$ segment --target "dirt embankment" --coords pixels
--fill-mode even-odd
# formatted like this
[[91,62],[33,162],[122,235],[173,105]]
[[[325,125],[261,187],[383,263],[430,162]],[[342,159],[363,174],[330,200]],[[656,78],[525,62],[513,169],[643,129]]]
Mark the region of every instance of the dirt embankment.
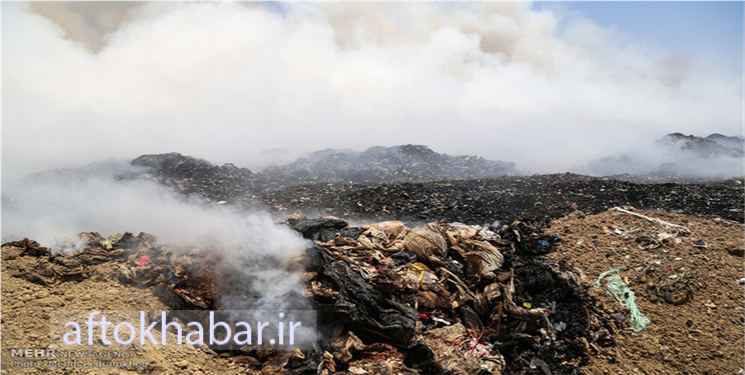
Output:
[[35,360],[48,361],[70,362],[75,358],[12,358],[11,349],[29,349],[47,348],[50,344],[50,313],[55,310],[104,310],[165,311],[169,310],[152,288],[140,288],[119,283],[115,273],[118,266],[114,263],[104,263],[88,267],[89,277],[47,285],[31,282],[16,276],[34,268],[39,259],[32,256],[17,256],[17,251],[10,247],[3,247],[2,252],[1,278],[2,316],[2,374],[119,374],[123,373],[140,374],[170,374],[217,375],[243,372],[240,364],[218,356],[208,348],[160,351],[154,350],[132,350],[120,351],[134,356],[117,358],[97,357],[78,358],[79,363],[85,360],[91,362],[119,362],[128,361],[146,363],[146,366],[131,365],[126,367],[114,367],[83,365],[79,367],[46,365],[38,367],[24,367],[11,364],[15,360],[26,364]]
[[[677,229],[621,212],[611,210],[598,215],[587,216],[577,213],[554,221],[547,231],[560,234],[562,240],[547,258],[551,260],[568,260],[586,275],[585,284],[599,301],[601,308],[609,314],[622,312],[627,319],[616,324],[615,336],[618,346],[601,349],[583,369],[590,374],[735,374],[745,367],[745,298],[738,280],[744,276],[742,255],[745,250],[745,237],[742,225],[692,216],[659,212],[639,212],[648,216],[686,227],[692,233],[676,235]],[[637,307],[651,322],[646,329],[634,334],[628,327],[629,310],[623,307],[605,291],[605,280],[598,289],[591,287],[601,273],[616,267],[623,267],[619,272],[635,294]]]

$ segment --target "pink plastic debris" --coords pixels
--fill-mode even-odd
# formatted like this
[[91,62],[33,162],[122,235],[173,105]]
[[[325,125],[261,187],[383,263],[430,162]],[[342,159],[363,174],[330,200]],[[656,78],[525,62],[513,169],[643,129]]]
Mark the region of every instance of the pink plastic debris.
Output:
[[143,256],[142,256],[137,260],[134,263],[139,266],[143,266],[147,264],[151,259],[149,256],[145,255]]

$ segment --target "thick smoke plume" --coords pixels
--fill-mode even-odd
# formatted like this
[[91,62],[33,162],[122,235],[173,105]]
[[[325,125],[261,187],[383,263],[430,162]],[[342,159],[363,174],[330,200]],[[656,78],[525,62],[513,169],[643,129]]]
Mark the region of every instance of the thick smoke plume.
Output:
[[745,176],[745,140],[741,137],[727,137],[715,134],[705,138],[674,133],[653,142],[645,141],[629,146],[626,152],[608,156],[594,160],[583,166],[572,168],[572,172],[589,175],[604,176],[627,174],[649,176],[688,178],[692,180],[703,180],[708,179],[717,180]]
[[281,147],[297,154],[332,147],[362,150],[375,145],[424,144],[439,152],[469,154],[517,162],[520,168],[540,172],[564,170],[600,157],[624,151],[641,139],[656,139],[675,130],[688,134],[742,133],[742,72],[730,72],[700,63],[697,57],[634,41],[583,18],[534,9],[529,3],[430,3],[319,4],[151,3],[114,7],[96,3],[45,5],[3,3],[3,175],[78,165],[111,157],[131,159],[143,153],[180,152],[220,163],[229,162],[252,168],[268,165],[264,150]]
[[[4,186],[2,206],[3,241],[29,237],[56,251],[63,251],[85,246],[75,236],[81,232],[97,231],[105,236],[126,231],[136,234],[141,231],[155,234],[159,243],[168,245],[174,249],[213,251],[222,261],[220,270],[236,280],[233,290],[241,296],[228,293],[220,296],[227,307],[234,309],[268,308],[277,309],[286,308],[285,303],[292,302],[298,307],[298,301],[287,301],[287,292],[302,290],[300,280],[286,270],[285,265],[293,258],[303,253],[307,243],[295,232],[285,226],[276,224],[267,213],[242,213],[226,207],[216,205],[208,206],[194,202],[144,177],[142,171],[125,163],[112,160],[76,169],[57,170],[36,174]],[[250,288],[254,297],[248,301],[243,294]],[[237,284],[250,281],[250,285]]]

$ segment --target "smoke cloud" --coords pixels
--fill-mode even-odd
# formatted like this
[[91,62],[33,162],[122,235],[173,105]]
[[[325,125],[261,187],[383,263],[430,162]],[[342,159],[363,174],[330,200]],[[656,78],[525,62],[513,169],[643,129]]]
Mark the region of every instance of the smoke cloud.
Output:
[[81,165],[110,157],[130,159],[144,153],[177,152],[253,168],[267,164],[265,149],[282,148],[297,154],[329,147],[363,149],[374,145],[425,144],[439,152],[469,154],[517,162],[520,168],[541,172],[564,170],[600,157],[624,151],[641,140],[656,139],[669,132],[706,135],[712,132],[739,135],[742,131],[742,76],[700,64],[696,57],[631,40],[580,17],[533,9],[529,3],[433,3],[313,4],[151,3],[118,6],[96,3],[33,5],[5,2],[3,6],[3,177],[51,168]]
[[[278,225],[268,214],[259,212],[245,213],[224,206],[200,204],[174,192],[145,177],[141,170],[121,161],[111,160],[79,168],[58,170],[35,174],[16,182],[4,184],[2,206],[3,242],[27,237],[34,239],[55,251],[64,251],[85,246],[76,236],[80,232],[96,231],[105,236],[126,231],[136,234],[141,231],[154,234],[160,244],[166,244],[176,251],[180,249],[210,251],[219,256],[222,271],[236,280],[231,290],[219,296],[227,307],[234,309],[282,309],[292,302],[295,309],[302,305],[298,298],[288,299],[288,293],[303,290],[301,281],[284,267],[290,260],[302,254],[308,243],[294,231],[283,225]],[[251,300],[244,295],[251,291]]]
[[741,157],[725,155],[715,155],[704,157],[699,153],[670,145],[663,145],[658,142],[642,142],[629,147],[626,152],[607,156],[592,161],[582,166],[570,168],[571,172],[587,175],[600,176],[605,176],[625,174],[646,175],[654,175],[662,177],[675,177],[679,179],[687,178],[698,181],[706,179],[717,180],[733,177],[740,177],[745,175],[745,160]]

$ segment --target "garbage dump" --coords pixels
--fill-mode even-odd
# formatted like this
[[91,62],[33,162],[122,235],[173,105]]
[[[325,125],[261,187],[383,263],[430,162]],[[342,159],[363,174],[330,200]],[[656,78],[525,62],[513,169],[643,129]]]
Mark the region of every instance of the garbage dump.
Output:
[[[307,300],[318,313],[318,341],[309,349],[286,351],[249,346],[199,350],[174,366],[182,369],[211,356],[232,373],[349,374],[582,374],[639,370],[663,372],[665,365],[680,373],[701,372],[720,373],[735,366],[734,351],[707,334],[715,331],[727,342],[743,343],[737,334],[745,322],[738,272],[741,224],[726,221],[638,211],[628,207],[590,216],[577,211],[543,229],[521,221],[478,225],[442,221],[412,225],[399,221],[385,221],[354,227],[342,218],[328,216],[311,218],[293,214],[281,221],[309,240],[304,254],[282,266],[301,277],[306,289],[288,299]],[[211,247],[174,249],[149,234],[115,233],[106,237],[90,231],[78,236],[83,246],[71,252],[55,252],[30,239],[5,243],[2,248],[3,275],[52,291],[87,282],[148,291],[170,310],[208,311],[226,308],[218,298],[244,282],[224,273],[227,253]],[[686,362],[699,344],[713,354]],[[728,287],[720,287],[722,278],[729,278]]]
[[[142,287],[163,287],[171,293],[163,296],[174,309],[185,308],[199,308],[206,309],[213,306],[215,294],[226,287],[223,278],[221,284],[214,274],[215,254],[202,254],[195,252],[181,255],[157,244],[154,235],[142,233],[136,236],[128,232],[122,234],[116,233],[106,238],[95,232],[80,233],[80,238],[86,241],[86,247],[67,253],[52,253],[49,249],[42,247],[35,241],[25,239],[4,244],[3,260],[10,260],[23,255],[37,257],[35,263],[20,267],[11,274],[34,283],[52,286],[66,281],[96,278],[103,280],[117,279],[121,284]],[[92,267],[106,263],[109,268]]]
[[485,161],[475,156],[452,157],[418,146],[398,146],[389,148],[374,148],[355,157],[343,152],[323,152],[283,167],[271,168],[259,174],[230,165],[217,166],[199,158],[178,154],[143,155],[132,161],[133,165],[145,168],[145,174],[178,192],[200,200],[238,206],[248,209],[268,209],[283,217],[294,212],[322,212],[349,220],[358,219],[381,221],[405,218],[427,222],[431,221],[481,223],[491,223],[495,220],[520,220],[542,225],[577,210],[595,215],[615,206],[628,205],[650,210],[659,209],[695,215],[717,215],[726,220],[742,222],[745,216],[742,206],[744,182],[742,178],[708,181],[683,177],[622,175],[607,177],[597,177],[568,173],[523,176],[514,174],[507,163]]
[[[609,325],[610,318],[597,318],[592,302],[571,276],[573,271],[561,272],[558,265],[551,265],[538,259],[562,239],[557,235],[547,235],[529,224],[516,222],[496,228],[455,223],[431,223],[418,228],[409,228],[400,221],[385,221],[357,228],[341,227],[339,218],[304,219],[296,216],[285,221],[316,244],[307,250],[305,262],[315,307],[326,320],[324,336],[357,337],[364,343],[386,343],[402,354],[407,369],[427,373],[469,374],[474,373],[515,373],[529,369],[531,363],[556,374],[580,372],[578,366],[588,354],[587,345],[595,342],[596,332]],[[345,354],[334,357],[335,371],[355,371]],[[360,233],[355,239],[341,233]],[[604,345],[609,341],[605,338],[596,345]]]

